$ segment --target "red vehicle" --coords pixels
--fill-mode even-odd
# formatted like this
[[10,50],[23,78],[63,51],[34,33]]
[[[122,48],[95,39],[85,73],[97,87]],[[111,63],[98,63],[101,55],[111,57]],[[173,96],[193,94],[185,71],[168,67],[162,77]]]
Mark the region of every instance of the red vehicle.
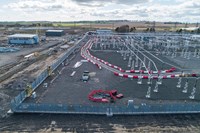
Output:
[[118,94],[117,96],[117,90],[105,91],[107,90],[93,90],[93,91],[89,93],[88,98],[90,100],[94,102],[98,102],[107,103],[110,101],[111,102],[113,102],[117,99],[115,98],[121,99],[119,98],[123,98],[123,94]]
[[120,94],[116,95],[116,98],[120,99],[124,97],[123,94]]
[[112,90],[110,91],[114,97],[115,96],[117,95],[117,90]]

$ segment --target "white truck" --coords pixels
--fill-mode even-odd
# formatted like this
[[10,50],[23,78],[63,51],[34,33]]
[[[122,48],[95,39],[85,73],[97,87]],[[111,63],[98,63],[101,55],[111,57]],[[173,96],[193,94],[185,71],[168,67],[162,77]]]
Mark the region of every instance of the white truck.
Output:
[[89,71],[84,71],[82,75],[82,79],[85,83],[86,82],[89,80],[90,76],[89,75]]

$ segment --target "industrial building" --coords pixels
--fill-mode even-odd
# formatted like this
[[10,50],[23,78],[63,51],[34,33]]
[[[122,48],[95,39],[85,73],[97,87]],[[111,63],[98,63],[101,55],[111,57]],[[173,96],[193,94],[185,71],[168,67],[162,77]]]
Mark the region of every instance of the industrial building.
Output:
[[194,31],[198,31],[200,28],[200,27],[190,27],[186,28],[180,28],[185,31],[191,31],[189,32]]
[[65,34],[64,30],[47,30],[46,32],[46,36],[61,36],[65,35]]
[[16,34],[8,36],[8,43],[11,44],[18,44],[27,45],[31,45],[38,44],[39,43],[39,39],[38,35],[34,34]]

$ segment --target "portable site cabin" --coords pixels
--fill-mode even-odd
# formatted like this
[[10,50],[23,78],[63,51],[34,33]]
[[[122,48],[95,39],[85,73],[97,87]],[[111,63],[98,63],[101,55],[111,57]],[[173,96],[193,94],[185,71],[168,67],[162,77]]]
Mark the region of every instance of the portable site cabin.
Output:
[[16,34],[8,36],[8,43],[14,45],[34,45],[39,44],[39,39],[38,35],[34,34]]
[[54,37],[52,36],[60,37],[64,35],[65,35],[65,34],[64,30],[47,30],[46,32],[46,36],[51,36]]

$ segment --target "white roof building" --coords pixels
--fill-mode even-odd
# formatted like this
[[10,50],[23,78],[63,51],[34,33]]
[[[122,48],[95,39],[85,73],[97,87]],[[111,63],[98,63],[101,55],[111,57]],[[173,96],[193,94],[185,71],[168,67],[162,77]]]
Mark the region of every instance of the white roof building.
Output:
[[45,32],[64,32],[64,30],[48,30]]
[[8,36],[8,38],[31,38],[39,36],[36,34],[16,34]]
[[200,27],[189,27],[187,28],[182,28],[182,30],[191,31],[195,31],[199,29]]
[[104,29],[100,29],[102,30],[96,30],[96,33],[99,34],[112,34],[112,30]]

